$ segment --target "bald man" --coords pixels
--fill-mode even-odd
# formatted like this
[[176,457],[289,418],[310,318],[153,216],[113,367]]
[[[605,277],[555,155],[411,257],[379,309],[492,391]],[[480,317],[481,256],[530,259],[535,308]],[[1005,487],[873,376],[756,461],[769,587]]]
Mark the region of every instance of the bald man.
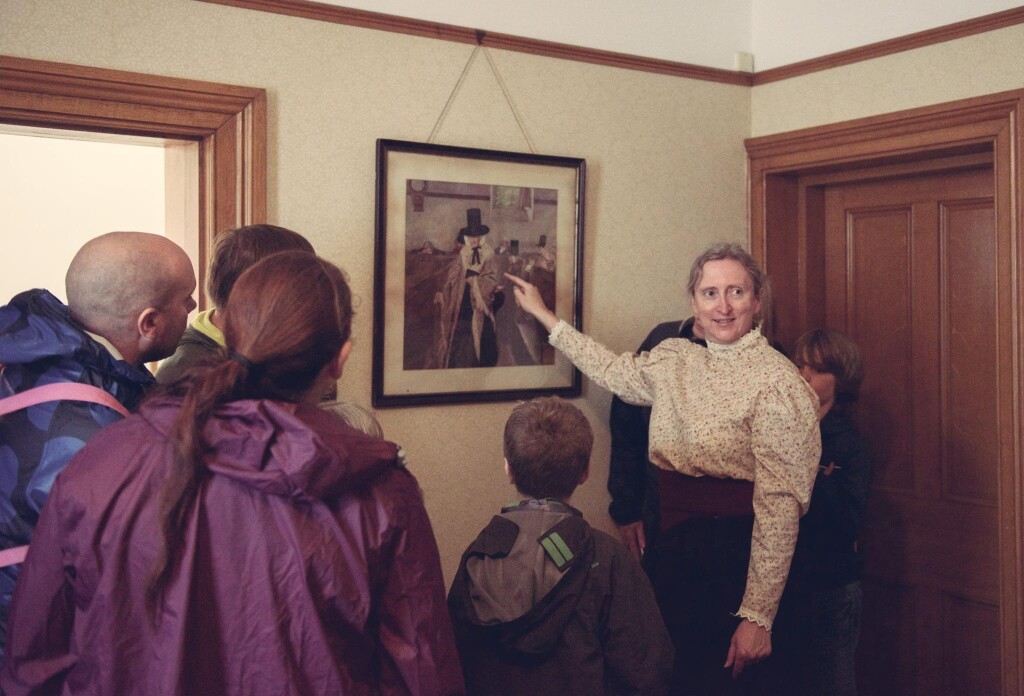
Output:
[[[162,236],[137,232],[110,232],[86,243],[74,257],[66,275],[67,307],[45,289],[28,290],[14,297],[0,312],[0,399],[51,382],[83,383],[101,388],[130,410],[134,409],[154,379],[143,364],[171,355],[186,326],[188,314],[196,305],[192,297],[197,283],[189,259],[182,249]],[[55,401],[24,409],[0,418],[0,549],[28,544],[42,506],[58,473],[94,433],[122,416],[106,406],[78,401]],[[17,574],[17,566],[0,569],[0,641],[5,637],[7,608]]]

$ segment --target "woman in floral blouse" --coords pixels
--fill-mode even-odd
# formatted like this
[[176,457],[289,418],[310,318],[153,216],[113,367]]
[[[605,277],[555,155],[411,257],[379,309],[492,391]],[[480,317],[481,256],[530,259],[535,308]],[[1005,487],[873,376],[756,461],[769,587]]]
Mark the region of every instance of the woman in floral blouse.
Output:
[[652,407],[649,438],[649,459],[658,466],[662,533],[659,543],[650,549],[656,595],[676,646],[677,660],[673,694],[753,694],[759,686],[755,665],[771,654],[771,629],[786,580],[802,514],[807,511],[820,452],[815,395],[790,362],[767,342],[756,325],[767,280],[756,261],[740,245],[719,243],[704,251],[692,265],[688,287],[695,319],[703,328],[708,345],[706,349],[683,339],[668,339],[648,353],[617,355],[571,327],[547,309],[535,287],[514,276],[516,302],[550,331],[549,341],[591,379],[628,402]]

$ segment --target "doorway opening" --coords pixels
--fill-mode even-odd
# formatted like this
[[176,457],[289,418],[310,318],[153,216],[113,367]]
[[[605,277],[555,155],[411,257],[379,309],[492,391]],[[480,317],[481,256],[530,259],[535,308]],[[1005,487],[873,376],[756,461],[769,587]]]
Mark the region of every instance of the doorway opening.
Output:
[[198,146],[195,142],[7,125],[0,125],[0,209],[4,210],[4,256],[8,261],[0,280],[0,304],[27,288],[44,288],[65,302],[64,274],[74,254],[87,241],[112,230],[144,231],[167,236],[188,252],[195,271],[199,271],[196,202],[181,206],[184,196],[199,197],[175,176],[179,168],[168,168],[168,160],[189,149],[197,165]]
[[165,233],[183,241],[182,246],[197,260],[199,308],[206,308],[204,276],[215,233],[232,227],[266,222],[266,93],[262,89],[0,56],[0,125],[87,132],[94,139],[112,138],[114,142],[129,142],[133,138],[155,138],[162,142],[165,159]]

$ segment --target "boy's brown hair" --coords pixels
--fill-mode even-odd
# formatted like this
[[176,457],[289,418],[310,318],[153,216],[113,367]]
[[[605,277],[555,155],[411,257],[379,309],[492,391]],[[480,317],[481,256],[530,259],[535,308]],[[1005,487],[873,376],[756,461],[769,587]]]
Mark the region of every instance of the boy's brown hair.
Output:
[[794,347],[793,359],[798,368],[806,364],[819,373],[829,373],[835,377],[835,409],[840,413],[848,413],[858,397],[864,374],[862,358],[857,345],[843,333],[837,330],[825,328],[819,328],[807,332],[798,339]]
[[592,429],[584,414],[569,402],[557,397],[543,397],[522,403],[514,408],[506,423],[504,431],[504,454],[517,490],[522,494],[534,498],[548,498],[565,501],[570,497],[587,472],[593,443]]
[[207,286],[211,302],[215,307],[224,308],[235,283],[242,273],[257,262],[270,255],[283,251],[302,251],[314,253],[313,245],[301,235],[289,229],[268,224],[257,224],[227,230],[217,235],[214,242],[213,257],[210,265]]

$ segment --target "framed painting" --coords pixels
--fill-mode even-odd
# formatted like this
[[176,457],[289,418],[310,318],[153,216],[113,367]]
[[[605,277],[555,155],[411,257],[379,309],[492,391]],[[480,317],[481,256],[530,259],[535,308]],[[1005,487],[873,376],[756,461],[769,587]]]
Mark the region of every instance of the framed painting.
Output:
[[525,278],[540,289],[548,306],[578,329],[581,325],[582,258],[585,164],[582,159],[455,147],[384,139],[377,141],[377,164],[372,406],[383,407],[525,399],[542,395],[578,396],[581,389],[581,374],[548,344],[545,328],[517,308],[506,273]]

